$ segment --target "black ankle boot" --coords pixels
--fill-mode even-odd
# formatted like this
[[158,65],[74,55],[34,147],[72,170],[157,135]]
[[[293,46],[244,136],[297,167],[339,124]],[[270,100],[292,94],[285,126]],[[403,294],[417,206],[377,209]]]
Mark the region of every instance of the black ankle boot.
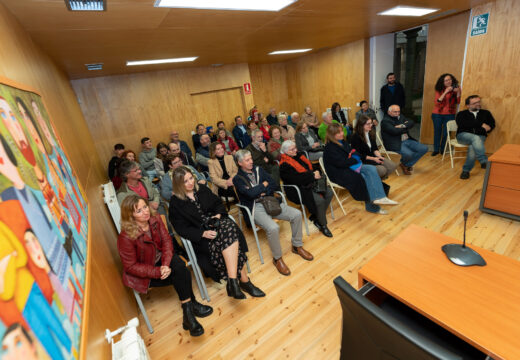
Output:
[[189,330],[191,336],[199,336],[203,334],[204,330],[201,324],[196,320],[193,308],[193,302],[182,303],[183,315],[183,327],[185,330]]
[[197,302],[193,297],[191,302],[193,305],[193,312],[196,317],[206,317],[212,314],[214,309],[210,306],[204,305],[198,302]]
[[253,297],[264,297],[265,293],[253,284],[252,283],[249,278],[248,282],[244,282],[240,281],[240,288],[246,292]]
[[237,278],[228,278],[227,284],[226,287],[228,296],[232,297],[236,299],[246,299],[246,297],[242,292],[240,289],[239,283]]

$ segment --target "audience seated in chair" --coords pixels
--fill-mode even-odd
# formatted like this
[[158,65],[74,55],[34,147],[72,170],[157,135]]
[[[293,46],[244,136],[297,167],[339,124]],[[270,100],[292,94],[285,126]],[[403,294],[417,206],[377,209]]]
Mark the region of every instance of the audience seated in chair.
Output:
[[397,166],[394,162],[382,156],[378,149],[376,141],[375,128],[373,125],[373,120],[367,116],[361,115],[357,121],[351,140],[351,145],[361,157],[363,164],[374,165],[381,179],[386,179],[392,172],[396,170]]
[[280,183],[279,167],[275,160],[274,156],[269,152],[267,151],[267,147],[263,140],[263,134],[261,130],[257,129],[252,132],[252,142],[246,149],[251,153],[253,160],[254,164],[262,168],[272,177],[276,184]]
[[332,113],[330,112],[323,112],[322,115],[322,123],[319,128],[318,132],[318,136],[323,143],[327,142],[326,141],[326,137],[328,126],[332,124],[339,124],[342,128],[344,133],[344,137],[348,139],[349,134],[348,127],[344,127],[341,123],[336,120],[335,121],[332,117]]
[[[179,145],[176,143],[172,142],[168,144],[169,151],[169,155],[173,155],[178,154],[181,159],[184,165],[188,165],[194,167],[196,167],[196,163],[192,157],[180,149]],[[168,170],[166,166],[165,171]]]
[[156,156],[156,149],[152,145],[151,138],[145,137],[141,139],[142,150],[139,155],[139,162],[144,173],[152,181],[157,175],[154,164],[154,160]]
[[409,130],[415,125],[413,121],[406,118],[400,114],[400,107],[397,105],[391,105],[388,110],[381,123],[381,133],[383,142],[386,150],[396,152],[401,154],[401,162],[399,164],[405,175],[412,175],[413,167],[422,156],[428,151],[428,147],[411,137]]
[[272,217],[268,215],[263,205],[259,201],[265,196],[272,196],[279,186],[264,169],[253,164],[253,159],[250,152],[246,150],[239,150],[235,156],[235,158],[240,168],[237,175],[234,177],[233,182],[239,196],[240,201],[242,205],[247,206],[253,215],[254,223],[262,228],[266,231],[268,241],[273,257],[273,263],[279,272],[283,275],[290,275],[290,270],[284,262],[282,256],[282,251],[279,238],[280,227],[273,219],[285,220],[290,222],[292,233],[291,239],[292,247],[292,252],[299,255],[304,259],[309,261],[313,260],[313,256],[303,248],[302,235],[302,217],[300,211],[283,203],[280,204],[282,211],[279,215]]
[[295,141],[298,151],[303,152],[307,152],[309,157],[309,161],[315,161],[323,156],[323,149],[324,147],[322,143],[314,132],[309,130],[309,126],[303,121],[297,125],[296,130]]
[[[303,204],[308,210],[310,214],[309,218],[324,235],[329,237],[333,236],[327,226],[326,212],[333,196],[332,190],[327,186],[324,192],[319,193],[315,191],[313,186],[316,180],[321,179],[322,176],[318,170],[314,171],[310,161],[306,158],[304,154],[298,151],[295,143],[289,139],[283,142],[281,149],[280,174],[283,184],[290,184],[298,186]],[[289,200],[295,203],[300,203],[297,193],[294,189],[287,187],[285,191]],[[304,122],[303,125],[307,126]]]
[[118,237],[117,245],[123,269],[123,284],[141,293],[147,293],[149,288],[167,286],[172,286],[179,297],[183,312],[183,328],[189,331],[191,336],[200,336],[205,332],[202,326],[195,317],[207,317],[214,311],[211,307],[198,303],[192,290],[191,274],[182,260],[173,251],[172,240],[160,216],[154,215],[154,211],[149,207],[148,200],[135,195],[130,195],[125,198],[121,204],[121,226],[122,230]]
[[312,110],[310,106],[306,106],[304,110],[304,114],[302,116],[302,121],[308,125],[309,129],[309,130],[313,131],[317,136],[318,132],[320,123],[316,115]]
[[270,108],[269,113],[266,118],[267,118],[269,125],[273,126],[274,125],[279,125],[278,120],[278,119],[275,108]]
[[284,140],[293,140],[294,142],[295,136],[295,130],[292,126],[288,125],[287,115],[282,114],[278,116],[278,120],[280,125],[281,131],[281,135]]
[[200,147],[201,143],[200,144],[200,139],[202,135],[206,134],[206,127],[202,124],[197,124],[195,130],[195,134],[192,135],[192,140],[193,146],[196,152],[199,147]]
[[174,170],[182,166],[186,166],[192,173],[195,177],[198,184],[206,185],[206,181],[204,176],[197,171],[196,169],[189,165],[184,165],[182,161],[179,153],[168,155],[167,160],[169,170],[162,179],[160,185],[161,192],[160,193],[165,200],[170,201],[171,197],[173,194],[172,175]]
[[349,125],[344,113],[342,110],[341,105],[337,102],[336,102],[332,104],[331,108],[332,118],[342,125],[346,127]]
[[280,150],[283,139],[281,136],[281,128],[277,125],[272,125],[269,130],[269,133],[270,139],[267,145],[268,152],[272,154],[273,157],[277,160],[279,160],[280,156]]
[[374,110],[370,108],[368,103],[366,100],[362,100],[360,103],[360,110],[356,112],[356,121],[360,121],[359,120],[362,115],[364,115],[370,118],[371,119],[376,118],[376,114]]
[[269,141],[270,137],[269,132],[270,126],[266,118],[262,117],[259,122],[259,128],[262,132],[264,141],[266,143]]
[[485,151],[484,143],[488,135],[495,127],[495,121],[490,111],[481,109],[481,98],[477,95],[472,95],[465,99],[465,103],[468,109],[459,112],[456,117],[457,129],[457,141],[461,144],[468,145],[467,157],[460,176],[461,179],[468,179],[475,162],[475,158],[480,162],[481,168],[486,168],[487,164],[487,157]]
[[218,138],[218,134],[219,130],[223,129],[226,131],[226,135],[234,140],[235,140],[232,132],[226,129],[225,122],[221,120],[217,122],[217,126],[216,133],[217,138]]
[[118,168],[121,162],[123,161],[124,145],[119,143],[114,145],[114,155],[111,159],[108,166],[108,176],[111,181],[116,189],[118,189],[122,182],[121,178],[118,174]]
[[238,146],[242,149],[244,148],[251,143],[251,139],[248,130],[247,126],[245,125],[241,116],[236,116],[235,119],[235,127],[234,127],[232,132]]
[[119,169],[120,175],[122,178],[123,182],[117,192],[117,198],[119,205],[127,196],[136,194],[148,201],[150,206],[153,210],[165,215],[166,213],[164,206],[160,206],[160,196],[158,191],[147,177],[142,177],[142,170],[136,162],[126,160],[121,163]]
[[194,157],[190,148],[186,142],[182,140],[180,140],[178,131],[174,130],[173,129],[170,135],[170,144],[173,143],[177,144],[182,152],[183,152],[190,158]]
[[210,159],[208,163],[210,177],[212,184],[212,192],[220,197],[230,198],[236,198],[236,196],[233,184],[233,177],[238,173],[238,168],[232,156],[226,154],[221,143],[215,142],[210,145]]
[[154,165],[157,176],[160,180],[165,173],[165,164],[169,149],[167,145],[163,142],[159,142],[156,147],[156,156],[154,160]]
[[207,134],[203,134],[200,138],[200,146],[197,148],[196,153],[196,159],[197,163],[202,171],[208,171],[209,152],[210,136]]
[[[191,241],[199,263],[204,272],[218,282],[222,279],[227,279],[227,295],[241,300],[246,298],[241,289],[255,297],[262,297],[266,295],[253,284],[248,277],[245,265],[247,258],[245,254],[248,250],[244,236],[236,223],[228,217],[226,210],[220,199],[215,195],[204,185],[197,184],[190,170],[184,167],[179,167],[173,173],[173,195],[170,201],[170,220],[179,235]],[[240,275],[240,281],[236,277]]]
[[396,202],[387,198],[385,190],[375,167],[371,165],[364,165],[361,161],[361,155],[351,148],[345,138],[340,124],[331,124],[327,130],[327,143],[325,147],[323,158],[326,173],[331,181],[347,189],[355,200],[364,201],[366,211],[383,215],[387,214],[386,210],[381,209],[379,205],[396,205]]
[[233,139],[233,138],[227,135],[227,130],[223,129],[219,129],[217,133],[217,139],[218,143],[222,144],[226,153],[229,155],[234,155],[239,148],[238,146]]

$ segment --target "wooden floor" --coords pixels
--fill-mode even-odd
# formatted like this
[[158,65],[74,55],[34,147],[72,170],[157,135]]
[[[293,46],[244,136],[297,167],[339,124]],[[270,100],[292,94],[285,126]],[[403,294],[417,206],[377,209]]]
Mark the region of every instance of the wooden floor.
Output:
[[[455,168],[451,169],[449,159],[442,163],[439,156],[432,158],[429,153],[418,163],[412,176],[391,176],[386,182],[391,185],[390,198],[400,202],[398,206],[385,206],[390,215],[384,216],[367,213],[363,204],[350,199],[345,202],[347,213],[345,217],[333,199],[336,220],[332,221],[329,213],[329,227],[335,236],[331,239],[323,236],[310,224],[311,236],[304,236],[304,245],[315,257],[315,261],[307,262],[290,252],[290,225],[282,221],[281,235],[285,261],[293,273],[288,277],[281,276],[273,266],[264,231],[259,232],[265,264],[261,265],[252,233],[246,233],[250,250],[251,280],[268,294],[260,299],[235,300],[227,297],[224,287],[219,288],[211,280],[207,280],[214,313],[210,317],[199,320],[205,329],[205,335],[193,339],[182,327],[182,313],[178,299],[172,289],[154,289],[143,300],[156,332],[149,335],[141,316],[141,331],[152,359],[338,359],[340,349],[341,311],[332,281],[339,274],[356,287],[358,270],[393,239],[399,232],[412,223],[460,239],[463,232],[462,210],[469,210],[467,238],[470,243],[520,261],[520,222],[482,213],[478,209],[485,170],[477,166],[471,173],[471,179],[463,181],[459,179],[463,160],[455,161]],[[194,281],[195,294],[200,298]]]

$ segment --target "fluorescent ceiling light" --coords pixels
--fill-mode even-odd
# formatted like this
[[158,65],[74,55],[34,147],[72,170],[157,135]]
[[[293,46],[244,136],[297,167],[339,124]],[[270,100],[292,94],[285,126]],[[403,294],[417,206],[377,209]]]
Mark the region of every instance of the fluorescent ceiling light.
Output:
[[262,11],[278,11],[297,1],[298,0],[156,0],[154,7],[182,8],[205,9],[224,10]]
[[398,6],[379,13],[376,15],[395,16],[423,16],[437,11],[440,9],[425,8],[406,6]]
[[296,53],[301,53],[310,51],[313,49],[297,49],[293,50],[288,50],[274,51],[268,54],[269,55],[289,54]]
[[70,11],[106,11],[106,0],[65,0],[67,7]]
[[151,60],[131,61],[127,61],[126,65],[129,66],[143,65],[158,64],[171,63],[184,62],[188,62],[193,61],[199,57],[188,57],[186,58],[179,58],[161,59]]

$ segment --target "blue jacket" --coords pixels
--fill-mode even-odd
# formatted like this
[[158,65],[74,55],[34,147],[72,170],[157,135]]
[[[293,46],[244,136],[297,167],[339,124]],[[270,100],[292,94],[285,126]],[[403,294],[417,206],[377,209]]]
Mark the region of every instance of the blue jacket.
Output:
[[180,150],[186,154],[190,158],[192,158],[193,157],[192,152],[190,148],[186,142],[181,140],[179,140]]
[[249,134],[248,135],[247,130],[245,134],[238,126],[235,126],[232,131],[234,137],[238,146],[242,149],[243,149],[248,145],[251,143],[251,138]]
[[[241,204],[248,207],[252,211],[255,200],[259,198],[263,192],[266,196],[272,196],[278,188],[278,186],[271,176],[264,170],[260,167],[254,166],[252,170],[258,185],[252,187],[245,171],[240,168],[237,174],[233,179],[233,183],[239,197]],[[268,181],[268,187],[264,186],[263,181]]]

